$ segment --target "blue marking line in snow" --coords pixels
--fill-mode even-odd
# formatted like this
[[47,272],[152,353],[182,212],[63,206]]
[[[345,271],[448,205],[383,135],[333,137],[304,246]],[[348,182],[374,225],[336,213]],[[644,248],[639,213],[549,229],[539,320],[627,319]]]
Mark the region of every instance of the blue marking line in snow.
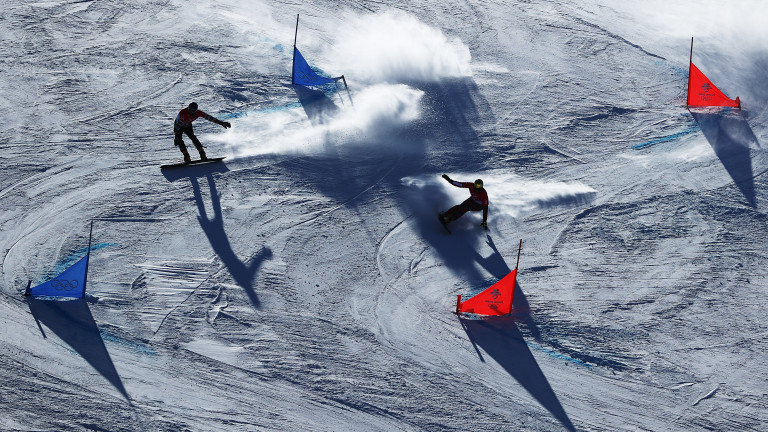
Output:
[[546,348],[534,343],[526,341],[525,343],[531,348],[543,352],[547,354],[551,357],[564,360],[577,365],[586,367],[591,369],[592,365],[564,354],[562,354]]
[[[591,369],[594,366],[583,361],[552,350],[535,343],[523,340],[527,346],[538,351],[545,353],[551,357],[554,358],[567,361],[576,365],[586,367]],[[476,286],[471,289],[471,294],[467,296],[467,298],[478,294],[497,282],[498,282],[498,279],[485,279],[480,286]],[[470,313],[467,317],[473,317]]]
[[636,150],[645,148],[659,143],[671,141],[675,140],[684,136],[695,132],[699,130],[698,126],[692,126],[682,131],[668,136],[667,136],[637,144],[631,147]]
[[[57,262],[55,266],[44,275],[42,280],[38,281],[39,284],[47,281],[56,276],[81,259],[88,253],[88,248],[84,247],[77,250],[67,257]],[[93,251],[112,246],[119,246],[119,244],[113,243],[98,243],[91,246],[90,251]]]
[[246,117],[250,114],[264,114],[274,112],[284,111],[292,109],[301,107],[301,103],[297,102],[281,106],[266,108],[243,111],[226,114],[219,117],[225,119],[239,118]]
[[128,340],[118,336],[108,331],[109,330],[99,329],[99,332],[103,340],[118,343],[125,346],[130,348],[143,354],[152,355],[157,355],[157,352],[153,349],[145,344]]
[[266,42],[267,44],[271,44],[274,49],[282,53],[286,53],[287,51],[283,46],[282,44],[268,37],[264,36],[263,36],[259,39],[263,42]]

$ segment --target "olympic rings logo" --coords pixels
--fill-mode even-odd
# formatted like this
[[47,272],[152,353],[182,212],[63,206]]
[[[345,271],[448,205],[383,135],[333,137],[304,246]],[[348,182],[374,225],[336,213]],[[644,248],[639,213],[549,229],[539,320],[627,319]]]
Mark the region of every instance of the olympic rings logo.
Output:
[[50,282],[52,287],[59,291],[63,290],[66,291],[70,291],[76,289],[80,283],[76,280],[63,280],[55,279]]

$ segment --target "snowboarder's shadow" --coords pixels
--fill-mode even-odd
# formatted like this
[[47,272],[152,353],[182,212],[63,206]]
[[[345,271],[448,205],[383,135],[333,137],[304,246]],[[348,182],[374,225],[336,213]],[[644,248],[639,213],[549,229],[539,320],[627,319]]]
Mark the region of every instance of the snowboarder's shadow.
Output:
[[756,207],[756,197],[750,145],[754,144],[757,148],[761,147],[758,140],[747,121],[747,113],[743,111],[712,109],[689,109],[715,153],[751,207]]
[[129,396],[114,365],[86,301],[81,299],[62,301],[27,298],[27,303],[32,314],[35,319],[44,338],[48,338],[40,324],[42,323],[81,356],[106,379],[130,402]]
[[[454,199],[435,183],[431,182],[420,186],[408,199],[410,206],[414,211],[416,224],[415,229],[419,231],[420,237],[430,244],[440,256],[445,265],[454,272],[462,274],[469,280],[483,281],[487,278],[477,269],[477,263],[499,280],[511,271],[493,241],[489,232],[483,230],[480,226],[482,212],[469,212],[448,225],[453,234],[448,234],[440,224],[437,216],[439,212],[450,208]],[[489,258],[482,257],[478,251],[482,236],[494,252]]]
[[197,206],[199,211],[198,220],[213,249],[229,272],[236,283],[243,288],[254,307],[258,308],[261,304],[254,288],[254,282],[257,272],[266,259],[270,259],[272,255],[271,249],[263,246],[257,253],[253,254],[246,260],[240,260],[233,249],[225,230],[219,194],[212,175],[207,173],[206,178],[209,186],[213,216],[209,218],[202,196],[201,189],[196,177],[190,177]]

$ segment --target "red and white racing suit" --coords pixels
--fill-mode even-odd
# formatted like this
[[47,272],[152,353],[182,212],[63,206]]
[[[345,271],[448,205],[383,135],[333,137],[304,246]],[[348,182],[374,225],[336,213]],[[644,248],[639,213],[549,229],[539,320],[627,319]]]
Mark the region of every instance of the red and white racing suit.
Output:
[[487,221],[488,211],[488,206],[489,202],[487,193],[485,188],[478,189],[474,187],[474,183],[470,182],[460,182],[451,180],[450,183],[457,187],[469,189],[471,196],[463,202],[446,211],[443,215],[443,219],[447,223],[456,220],[468,211],[476,211],[483,210],[483,221]]
[[206,155],[202,145],[194,133],[192,126],[192,122],[198,118],[203,118],[218,124],[223,124],[221,121],[200,110],[196,110],[195,112],[191,112],[188,108],[183,108],[178,114],[174,123],[174,133],[175,137],[174,142],[185,156],[185,159],[188,158],[188,153],[186,147],[182,138],[182,134],[186,134],[189,137],[200,154],[201,158],[205,159]]

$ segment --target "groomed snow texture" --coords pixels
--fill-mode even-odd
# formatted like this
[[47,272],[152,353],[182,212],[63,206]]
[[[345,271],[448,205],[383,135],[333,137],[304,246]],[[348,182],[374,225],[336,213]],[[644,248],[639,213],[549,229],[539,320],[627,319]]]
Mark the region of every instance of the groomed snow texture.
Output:
[[[192,1],[170,0],[34,1],[6,0],[0,9],[0,389],[0,431],[768,431],[767,261],[768,257],[768,86],[768,7],[761,1],[375,1]],[[226,156],[224,162],[163,171],[158,166],[183,160],[173,144],[173,119],[192,100],[206,112],[233,125],[229,130],[199,118],[193,125],[209,156]],[[457,293],[468,299],[514,269],[519,239],[523,244],[513,315],[501,318],[458,317],[453,313]],[[91,219],[94,225],[86,299],[67,301],[23,298],[27,282],[41,283],[85,255]],[[685,108],[690,38],[695,36],[693,61],[729,98],[741,97],[743,110]],[[469,196],[440,178],[444,173],[461,182],[483,178],[491,201],[487,232],[475,212],[442,229],[435,215]],[[320,75],[347,77],[352,101],[341,86],[307,87],[289,85],[296,13],[301,15],[297,46]]]

